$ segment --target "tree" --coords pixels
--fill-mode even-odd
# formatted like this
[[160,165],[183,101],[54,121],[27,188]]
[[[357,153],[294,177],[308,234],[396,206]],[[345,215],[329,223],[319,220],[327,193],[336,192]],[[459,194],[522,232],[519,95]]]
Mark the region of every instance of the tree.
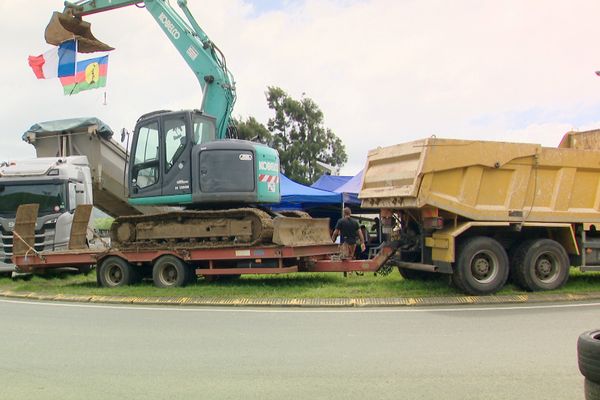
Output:
[[250,117],[245,121],[241,117],[238,119],[233,117],[233,124],[236,129],[236,138],[243,140],[253,141],[265,144],[270,145],[272,140],[272,136],[268,129],[261,123],[257,121],[254,117]]
[[312,99],[303,96],[301,100],[295,100],[279,87],[269,87],[266,95],[269,108],[275,111],[275,116],[269,119],[267,126],[272,135],[270,145],[279,151],[282,172],[290,178],[304,184],[313,183],[321,174],[316,162],[320,161],[335,166],[341,166],[348,160],[344,145],[331,129],[324,127],[322,111]]

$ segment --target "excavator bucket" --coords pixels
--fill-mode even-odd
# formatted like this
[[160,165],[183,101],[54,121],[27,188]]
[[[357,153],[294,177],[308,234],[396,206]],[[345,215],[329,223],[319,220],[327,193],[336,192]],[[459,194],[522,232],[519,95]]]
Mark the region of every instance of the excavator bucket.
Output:
[[45,33],[45,39],[47,43],[58,46],[63,42],[74,38],[77,39],[78,48],[76,49],[81,53],[89,53],[101,51],[109,51],[114,49],[114,48],[96,39],[92,33],[90,28],[91,24],[77,17],[74,17],[68,14],[58,12],[54,12],[49,23],[46,28]]
[[277,217],[273,219],[273,226],[274,230],[273,237],[273,242],[280,245],[287,246],[298,246],[323,245],[332,244],[329,228],[329,219],[325,218],[304,218],[282,217]]

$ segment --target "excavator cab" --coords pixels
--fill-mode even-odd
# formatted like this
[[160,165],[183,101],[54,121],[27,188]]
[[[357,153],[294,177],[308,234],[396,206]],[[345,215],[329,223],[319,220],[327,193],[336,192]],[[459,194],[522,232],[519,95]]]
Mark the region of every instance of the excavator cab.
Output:
[[233,203],[242,204],[275,203],[280,201],[278,168],[279,162],[277,152],[261,144],[239,140],[216,140],[215,119],[196,110],[184,111],[159,111],[146,114],[139,119],[136,125],[132,144],[129,173],[129,195],[131,204],[146,205],[187,205]]
[[95,38],[91,31],[91,24],[78,17],[75,17],[67,13],[54,12],[48,25],[45,30],[45,39],[47,43],[58,46],[66,40],[77,39],[78,47],[78,52],[85,53],[89,53],[101,51],[109,51],[115,49]]

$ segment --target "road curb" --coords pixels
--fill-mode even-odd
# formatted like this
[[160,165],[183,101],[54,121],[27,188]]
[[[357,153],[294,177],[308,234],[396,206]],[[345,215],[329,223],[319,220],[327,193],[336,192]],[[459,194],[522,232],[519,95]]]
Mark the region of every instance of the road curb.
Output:
[[335,308],[370,307],[407,307],[463,305],[516,304],[552,302],[576,302],[600,299],[600,292],[572,294],[533,293],[512,295],[468,296],[427,297],[368,298],[294,299],[274,298],[270,299],[254,298],[209,298],[187,297],[149,297],[86,295],[50,294],[4,290],[0,290],[0,297],[32,300],[108,304],[147,305],[196,306],[239,307],[291,307],[316,308],[320,307]]

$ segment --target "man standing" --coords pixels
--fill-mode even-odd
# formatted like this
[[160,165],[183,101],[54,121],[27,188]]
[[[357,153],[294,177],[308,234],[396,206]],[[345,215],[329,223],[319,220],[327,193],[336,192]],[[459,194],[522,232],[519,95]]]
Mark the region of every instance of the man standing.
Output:
[[341,256],[343,259],[354,258],[357,240],[360,240],[361,249],[364,253],[366,247],[363,235],[359,227],[358,222],[351,218],[351,211],[349,207],[345,207],[343,211],[343,218],[338,220],[331,239],[335,242],[337,236],[341,234]]

